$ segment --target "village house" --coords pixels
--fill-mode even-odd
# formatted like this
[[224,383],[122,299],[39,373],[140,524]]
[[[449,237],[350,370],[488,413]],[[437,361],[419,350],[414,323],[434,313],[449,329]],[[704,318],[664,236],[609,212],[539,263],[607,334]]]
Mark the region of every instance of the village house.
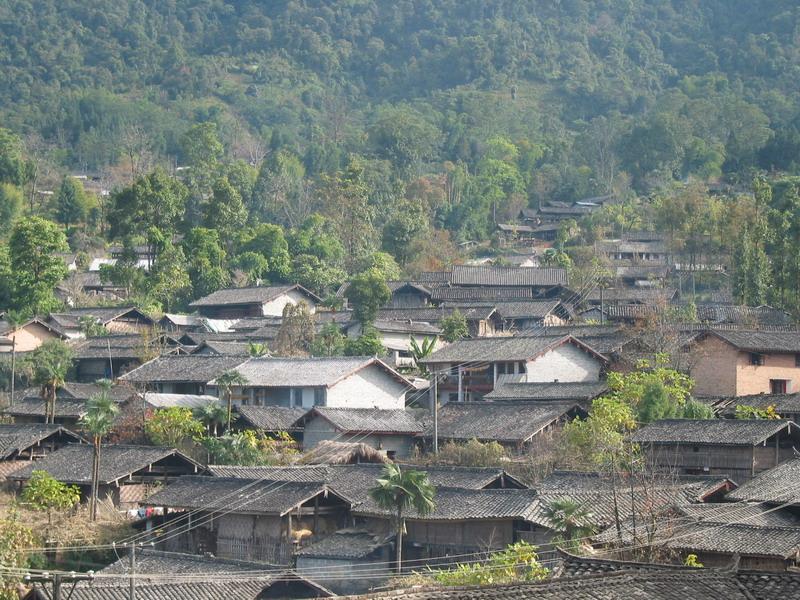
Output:
[[646,456],[648,464],[655,469],[680,475],[685,474],[725,475],[738,483],[742,483],[792,457],[800,444],[800,428],[791,421],[781,420],[712,419],[702,420],[678,419],[664,419],[644,426],[630,436],[631,441],[638,444]]
[[[416,364],[412,353],[412,340],[414,340],[421,346],[424,340],[429,339],[436,345],[442,329],[429,323],[410,320],[406,321],[395,320],[389,321],[377,320],[370,325],[377,331],[382,346],[389,351],[388,362],[397,368],[414,368]],[[354,321],[346,328],[347,337],[356,338],[361,335],[363,328],[360,322]]]
[[[404,409],[406,391],[414,389],[412,383],[382,361],[374,357],[275,358],[270,357],[244,359],[230,367],[244,377],[248,383],[236,388],[234,399],[235,405],[274,406],[309,409],[317,407]],[[203,357],[211,360],[230,357]],[[212,379],[209,384],[213,388],[215,383]]]
[[552,337],[542,335],[467,339],[455,342],[435,352],[422,362],[440,377],[439,386],[440,397],[448,401],[479,401],[497,385],[512,382],[599,382],[608,359],[580,340],[568,335]]
[[[117,508],[124,509],[137,508],[151,493],[179,476],[197,473],[204,467],[177,450],[150,446],[120,445],[104,445],[100,457],[98,499],[108,498]],[[8,479],[22,485],[29,480],[34,470],[44,470],[57,480],[67,484],[79,486],[82,500],[89,497],[92,479],[93,447],[87,444],[69,444],[37,461],[10,474]]]
[[525,286],[490,286],[458,287],[442,286],[431,289],[431,299],[435,304],[452,303],[456,304],[463,303],[490,303],[506,301],[527,301],[535,299],[533,288]]
[[763,503],[773,506],[784,506],[798,514],[800,507],[800,457],[795,456],[770,469],[763,471],[728,494],[726,500],[737,503],[746,501]]
[[[191,511],[191,528],[176,525],[175,536],[166,535],[163,550],[196,553],[210,553],[225,558],[263,561],[281,565],[288,565],[299,540],[312,541],[347,526],[352,501],[325,485],[315,482],[283,481],[276,485],[273,480],[197,476],[181,478],[152,495],[146,501],[147,505],[164,508],[179,518],[184,511]],[[172,529],[168,519],[163,526],[168,533]],[[248,494],[242,494],[242,489],[248,490]]]
[[[91,397],[101,392],[101,386],[96,383],[82,383],[66,381],[56,389],[55,418],[55,423],[72,430],[78,429],[80,420],[86,413],[86,404]],[[4,410],[3,414],[14,419],[15,423],[45,423],[45,403],[41,396],[41,388],[30,387],[16,392],[13,404]],[[121,385],[114,385],[107,391],[116,403],[122,404],[136,393],[132,388]]]
[[424,323],[439,328],[444,319],[451,316],[457,311],[464,316],[467,323],[469,335],[473,337],[480,337],[493,336],[502,332],[503,323],[493,306],[482,304],[476,307],[434,307],[398,309],[385,308],[378,311],[376,321],[381,322],[398,322]]
[[303,436],[302,424],[297,422],[309,411],[300,407],[258,406],[241,404],[234,407],[234,413],[235,419],[233,425],[234,429],[241,430],[251,430],[273,434],[284,432],[290,434],[297,442],[302,442]]
[[606,288],[598,286],[584,294],[583,298],[586,305],[600,307],[633,304],[651,305],[662,306],[674,302],[678,297],[678,290],[674,288],[645,287],[641,288]]
[[385,452],[390,460],[397,458],[406,458],[412,454],[418,437],[422,434],[424,427],[413,411],[404,409],[336,408],[319,406],[312,409],[294,424],[303,428],[303,450],[314,449],[319,443],[331,440],[358,441]]
[[200,315],[216,319],[230,319],[259,316],[282,316],[285,305],[289,304],[296,305],[302,302],[309,306],[309,311],[313,313],[322,300],[317,296],[302,286],[295,284],[293,285],[249,287],[241,288],[231,288],[216,291],[191,303],[190,308],[197,310]]
[[7,475],[35,461],[39,460],[69,443],[80,443],[85,442],[79,435],[68,430],[59,425],[50,425],[31,423],[0,423],[0,481],[4,479]]
[[[150,600],[174,600],[188,593],[191,598],[199,600],[224,597],[253,600],[316,598],[325,598],[334,595],[331,591],[294,571],[265,563],[231,559],[208,555],[200,555],[160,551],[145,547],[138,550],[135,557],[137,570],[136,585],[137,596]],[[108,592],[128,590],[130,561],[126,555],[97,572],[100,576],[88,584],[78,584],[73,593],[78,598],[83,598],[81,585],[96,588],[110,588]],[[224,583],[231,584],[230,590],[223,587]],[[193,575],[197,575],[191,582],[186,580]]]
[[713,399],[707,398],[703,400],[709,402],[714,411],[723,418],[735,418],[738,410],[749,408],[765,411],[773,411],[778,417],[792,421],[796,423],[800,422],[800,391],[794,393],[780,394],[770,394],[766,393],[740,396],[731,396]]
[[[574,402],[478,402],[448,403],[439,410],[438,421],[439,448],[446,440],[461,443],[474,439],[484,442],[498,442],[511,452],[517,454],[530,450],[532,446],[545,447],[550,443],[554,443],[553,434],[560,430],[563,424],[577,417],[585,418],[588,414]],[[425,433],[426,441],[431,444],[434,434],[434,426],[429,420]]]
[[71,339],[84,337],[88,325],[102,326],[109,334],[142,334],[153,329],[155,325],[154,320],[136,307],[92,307],[90,308],[74,308],[62,313],[50,313],[47,318],[47,322],[54,327],[63,332]]
[[572,309],[557,299],[538,301],[505,301],[493,303],[498,315],[503,319],[503,331],[523,332],[537,330],[541,327],[565,325],[572,317]]
[[378,535],[362,529],[346,528],[335,532],[309,545],[300,548],[296,555],[296,570],[299,575],[307,574],[311,578],[322,572],[334,573],[335,577],[326,580],[326,584],[329,589],[339,595],[362,593],[367,591],[373,587],[382,585],[392,574],[391,564],[393,536]]
[[629,264],[669,264],[669,252],[665,242],[661,241],[603,240],[595,243],[595,254],[604,256],[613,261],[624,261]]
[[772,331],[743,331],[713,330],[697,337],[690,347],[692,365],[690,373],[695,381],[694,393],[698,396],[718,397],[723,396],[739,396],[765,393],[770,394],[785,394],[800,391],[800,332]]
[[243,356],[196,355],[168,355],[158,357],[123,375],[118,379],[143,390],[165,393],[202,395],[206,393],[207,388],[213,392],[216,388],[207,387],[209,383],[222,374],[237,367],[248,359]]
[[17,325],[11,325],[8,321],[0,320],[0,353],[24,353],[33,351],[46,342],[52,340],[67,340],[67,335],[54,325],[37,318],[33,318]]
[[451,281],[453,286],[467,287],[484,286],[501,286],[530,287],[536,297],[549,297],[556,294],[567,285],[567,274],[565,269],[559,268],[494,267],[457,265],[453,267]]
[[390,281],[386,283],[392,294],[391,299],[387,307],[400,309],[409,308],[419,308],[427,306],[431,303],[431,290],[427,287],[412,281]]
[[75,366],[75,379],[80,382],[93,382],[99,379],[114,379],[138,367],[151,357],[179,351],[177,341],[162,335],[153,337],[138,335],[122,334],[87,338],[77,341],[72,346],[73,362]]

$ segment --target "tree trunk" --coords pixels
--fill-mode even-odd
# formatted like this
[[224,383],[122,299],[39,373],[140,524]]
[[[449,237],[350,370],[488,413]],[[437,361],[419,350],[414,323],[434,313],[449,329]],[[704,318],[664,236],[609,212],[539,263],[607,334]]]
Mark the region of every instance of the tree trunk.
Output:
[[94,447],[92,471],[92,477],[90,501],[90,518],[92,522],[96,521],[97,513],[97,491],[99,475],[100,440],[100,436],[95,436],[94,443]]
[[226,434],[230,434],[232,415],[232,394],[230,390],[226,392],[227,406],[227,423]]
[[396,571],[398,575],[402,573],[402,550],[404,526],[404,520],[402,516],[402,507],[398,505],[398,521],[396,537]]

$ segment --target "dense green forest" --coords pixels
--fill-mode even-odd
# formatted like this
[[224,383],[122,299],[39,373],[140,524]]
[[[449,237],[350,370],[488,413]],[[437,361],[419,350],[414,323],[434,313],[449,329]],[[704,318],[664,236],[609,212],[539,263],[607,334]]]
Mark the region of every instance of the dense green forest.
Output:
[[[31,213],[57,222],[66,239],[53,247],[86,253],[111,242],[125,244],[128,257],[111,276],[164,309],[230,283],[295,280],[327,292],[349,275],[376,268],[386,275],[437,268],[457,258],[459,241],[491,239],[495,221],[513,218],[521,207],[612,193],[626,201],[569,234],[573,246],[587,245],[604,231],[638,226],[668,228],[683,251],[730,254],[736,262],[739,298],[765,301],[771,286],[744,273],[769,259],[783,299],[799,295],[795,264],[785,258],[786,244],[758,233],[793,227],[797,183],[783,177],[796,174],[800,157],[800,6],[785,0],[565,0],[550,2],[510,0],[325,0],[257,2],[253,0],[9,0],[0,5],[0,234],[13,242],[13,220]],[[132,267],[132,247],[145,243],[165,255],[146,276]],[[3,289],[7,306],[43,308],[18,281]],[[69,173],[98,176],[111,196],[86,195]],[[751,196],[753,179],[765,174],[780,193]],[[728,192],[722,200],[704,195],[709,183]],[[0,251],[0,275],[18,268]],[[782,201],[769,215],[758,206]]]

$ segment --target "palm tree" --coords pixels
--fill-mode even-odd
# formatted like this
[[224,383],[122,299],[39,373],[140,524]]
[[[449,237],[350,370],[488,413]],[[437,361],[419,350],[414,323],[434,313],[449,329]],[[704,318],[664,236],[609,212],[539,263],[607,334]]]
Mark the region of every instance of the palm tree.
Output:
[[413,508],[419,516],[426,516],[434,510],[435,487],[430,483],[427,473],[413,470],[401,471],[400,466],[390,462],[384,468],[380,477],[376,480],[377,485],[369,490],[370,497],[382,508],[394,512],[396,523],[396,572],[400,574],[402,565],[402,545],[405,528],[405,521],[404,512]]
[[58,389],[64,385],[67,373],[72,363],[72,351],[68,346],[59,340],[51,340],[43,344],[31,353],[28,359],[28,363],[32,371],[32,382],[36,385],[41,386],[41,396],[45,404],[45,415],[46,423],[54,423],[56,395]]
[[110,392],[112,382],[108,380],[99,380],[100,391],[89,398],[87,405],[87,411],[81,420],[81,424],[86,431],[92,435],[94,448],[93,457],[90,505],[90,519],[95,522],[97,514],[97,494],[101,445],[102,440],[111,430],[115,417],[119,411],[118,406],[111,397]]
[[226,401],[227,405],[226,432],[229,433],[231,428],[232,408],[232,388],[236,386],[241,386],[248,383],[247,378],[237,371],[233,370],[229,370],[216,378],[216,384]]
[[427,369],[423,366],[419,365],[420,361],[430,356],[433,352],[435,347],[436,341],[435,337],[424,337],[420,345],[412,335],[410,341],[410,350],[416,364],[419,366],[420,370],[423,374],[427,373]]
[[577,502],[568,498],[559,498],[552,501],[544,510],[544,516],[550,523],[558,538],[570,546],[577,546],[582,539],[594,533],[595,528],[591,523],[592,515],[584,506]]
[[196,408],[194,412],[197,419],[203,423],[207,430],[216,437],[218,434],[218,427],[225,423],[227,418],[227,411],[220,403],[216,402],[210,402],[200,407]]

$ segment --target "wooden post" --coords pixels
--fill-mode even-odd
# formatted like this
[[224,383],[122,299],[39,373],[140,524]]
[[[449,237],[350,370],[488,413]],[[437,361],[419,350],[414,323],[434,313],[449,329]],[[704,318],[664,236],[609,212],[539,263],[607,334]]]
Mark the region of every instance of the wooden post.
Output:
[[433,405],[433,451],[435,455],[438,455],[439,449],[438,439],[439,435],[438,428],[439,410],[438,387],[438,373],[434,373],[434,382]]

